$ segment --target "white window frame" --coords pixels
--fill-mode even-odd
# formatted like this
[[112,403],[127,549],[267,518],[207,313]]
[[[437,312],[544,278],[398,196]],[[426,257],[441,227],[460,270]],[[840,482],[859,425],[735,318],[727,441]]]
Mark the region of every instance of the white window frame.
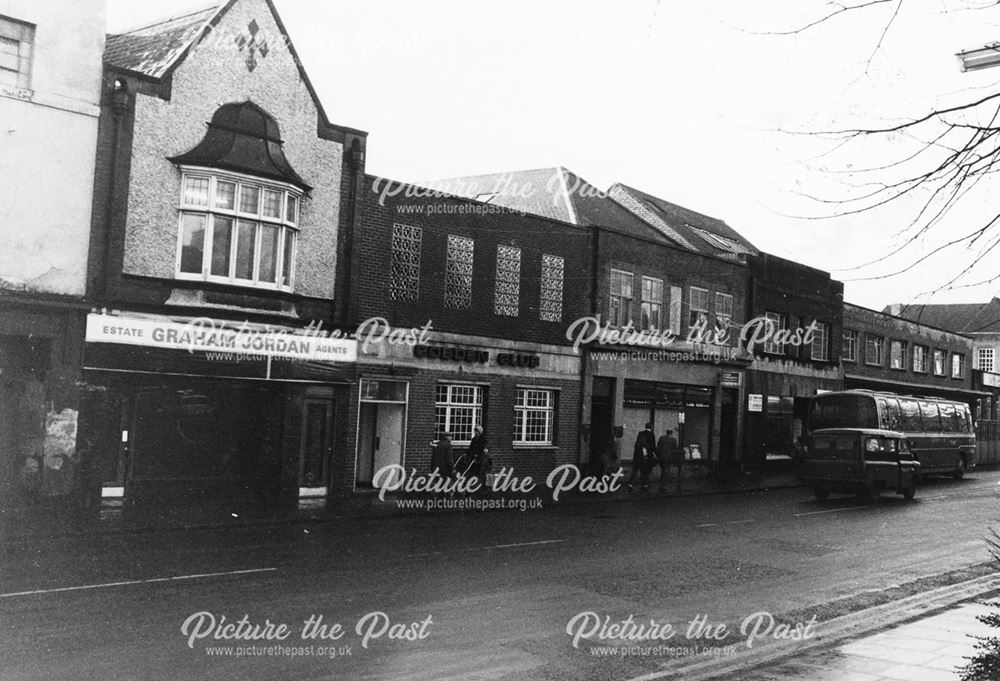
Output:
[[[179,280],[209,282],[256,289],[294,291],[303,191],[292,185],[266,180],[240,173],[191,167],[182,167],[181,194],[179,205],[174,277]],[[185,215],[204,216],[205,226],[202,247],[202,266],[200,273],[186,272],[181,269],[183,248]],[[212,273],[215,221],[217,217],[233,221],[230,242],[229,269],[225,276]],[[254,251],[251,279],[235,277],[240,223],[254,224]],[[265,225],[278,229],[277,250],[275,254],[275,282],[260,281],[261,249]],[[208,180],[207,206],[186,203],[186,189],[189,179]],[[264,191],[280,192],[281,196],[281,217],[264,216]],[[233,209],[215,206],[219,182],[234,184]],[[257,190],[258,194],[256,214],[241,211],[240,201],[244,188]],[[286,261],[290,265],[291,273],[284,272]],[[286,257],[286,249],[290,240],[290,256]]]
[[695,286],[689,286],[689,329],[695,326],[696,322],[701,320],[695,315],[700,315],[704,317],[705,324],[704,327],[708,331],[709,311],[709,290],[707,289]]
[[995,348],[990,348],[981,347],[976,349],[976,356],[977,368],[988,373],[994,373],[995,365]]
[[778,335],[778,331],[787,330],[789,321],[788,315],[781,313],[769,311],[765,311],[764,316],[775,324],[775,332],[769,335],[768,339],[763,344],[764,353],[772,355],[781,356],[786,354],[785,349],[779,344],[774,342],[773,338]]
[[830,324],[825,322],[815,320],[815,325],[816,331],[814,334],[812,343],[810,345],[810,356],[813,361],[826,362],[830,361],[830,350],[829,346],[830,330]]
[[32,80],[33,55],[35,50],[35,40],[36,28],[33,24],[5,16],[0,15],[0,40],[12,44],[17,43],[17,69],[12,69],[0,66],[0,86],[27,90],[31,88]]
[[[856,330],[845,329],[843,334],[842,361],[858,362],[860,333]],[[852,348],[852,352],[848,353],[848,348]]]
[[[454,421],[454,413],[460,409],[472,409],[469,439],[453,439],[453,445],[468,446],[477,425],[483,425],[483,414],[486,386],[463,383],[438,383],[435,388],[435,428],[437,429],[439,410],[444,409],[443,429],[438,435],[444,432],[450,432],[455,436]],[[473,402],[456,401],[453,394],[460,390],[471,390],[473,395]],[[442,402],[438,397],[438,391],[441,387],[445,389],[445,398]]]
[[[514,433],[513,446],[530,446],[539,447],[552,446],[554,442],[554,431],[556,400],[556,391],[548,388],[518,387],[515,402]],[[544,421],[544,431],[542,439],[528,439],[529,431],[529,414],[542,414]],[[536,404],[528,405],[528,394],[535,396],[545,395],[545,403],[541,405]]]
[[733,333],[733,322],[734,296],[723,292],[715,292],[715,321],[716,329],[721,332],[728,332],[730,340],[735,340],[736,334]]
[[928,360],[929,350],[928,346],[916,344],[913,347],[912,368],[915,373],[928,373]]
[[[890,339],[889,344],[889,368],[893,370],[904,371],[907,366],[907,342],[900,339]],[[893,352],[894,347],[899,347],[899,361],[898,366],[894,363]]]
[[[866,333],[865,340],[865,348],[864,355],[865,365],[883,367],[885,363],[884,361],[885,337],[874,334]],[[876,349],[877,361],[870,361],[868,352],[869,341],[878,341],[873,347]]]
[[643,331],[659,331],[663,325],[663,303],[664,281],[658,278],[642,276],[641,283],[640,326]]
[[[612,326],[625,327],[632,321],[632,303],[634,295],[634,276],[632,272],[612,268],[610,272],[609,291],[609,321]],[[616,292],[616,276],[620,284]]]
[[[939,349],[934,349],[932,355],[932,367],[934,376],[947,376],[947,355],[946,351]],[[940,358],[940,370],[939,372],[938,360]]]
[[[960,353],[951,353],[951,377],[958,379],[964,378],[964,369],[965,367],[964,354]],[[957,371],[956,370],[956,360],[958,360]]]

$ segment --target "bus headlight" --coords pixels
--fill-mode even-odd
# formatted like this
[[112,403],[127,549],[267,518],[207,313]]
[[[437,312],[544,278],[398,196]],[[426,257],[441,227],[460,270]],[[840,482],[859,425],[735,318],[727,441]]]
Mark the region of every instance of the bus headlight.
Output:
[[880,451],[880,446],[879,442],[877,438],[871,438],[866,441],[866,450],[869,452],[876,452]]

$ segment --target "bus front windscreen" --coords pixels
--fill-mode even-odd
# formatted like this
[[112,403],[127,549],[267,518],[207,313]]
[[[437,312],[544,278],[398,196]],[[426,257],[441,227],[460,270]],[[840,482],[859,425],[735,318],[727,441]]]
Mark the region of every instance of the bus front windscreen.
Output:
[[826,428],[879,428],[875,400],[869,395],[851,395],[839,394],[835,395],[816,396],[812,399],[810,407],[809,430],[813,431]]

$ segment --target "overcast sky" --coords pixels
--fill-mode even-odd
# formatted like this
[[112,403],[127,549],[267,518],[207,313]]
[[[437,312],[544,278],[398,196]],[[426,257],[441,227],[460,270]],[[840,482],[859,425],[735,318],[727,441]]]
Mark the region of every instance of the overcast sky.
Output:
[[[602,189],[619,181],[727,222],[763,250],[830,271],[845,283],[845,300],[877,309],[891,302],[910,302],[945,283],[982,250],[951,249],[900,276],[864,281],[901,269],[961,230],[990,218],[998,210],[1000,193],[983,183],[950,218],[884,264],[852,270],[911,239],[900,232],[910,224],[915,205],[894,204],[877,212],[835,219],[803,219],[835,213],[839,206],[806,199],[804,195],[836,200],[849,195],[838,169],[888,163],[909,141],[896,138],[865,148],[846,147],[830,154],[829,142],[804,133],[899,120],[1000,86],[1000,68],[961,74],[954,53],[1000,40],[1000,9],[959,9],[988,0],[904,0],[894,18],[895,3],[836,17],[797,35],[772,35],[808,24],[830,11],[826,0],[713,0],[637,0],[614,3],[571,0],[405,1],[276,0],[276,4],[332,121],[369,131],[368,172],[408,181],[563,165]],[[210,4],[205,2],[109,0],[109,31],[113,32]],[[931,302],[968,302],[987,299],[1000,290],[1000,282],[936,293]],[[1000,271],[1000,250],[983,260],[968,281],[986,280]]]

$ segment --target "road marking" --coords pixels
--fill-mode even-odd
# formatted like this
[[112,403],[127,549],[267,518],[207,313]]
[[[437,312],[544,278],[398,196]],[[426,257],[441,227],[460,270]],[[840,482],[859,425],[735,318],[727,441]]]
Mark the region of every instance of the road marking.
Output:
[[26,591],[0,594],[0,598],[8,598],[22,596],[105,588],[141,584],[188,580],[195,579],[276,571],[278,568],[273,568],[252,569],[223,572],[186,575],[138,580],[132,580],[116,582],[57,588]]
[[569,541],[568,539],[559,539],[557,540],[546,540],[530,542],[517,543],[494,545],[461,549],[455,549],[432,552],[412,554],[407,554],[405,558],[439,555],[457,552],[471,552],[495,549],[531,546],[561,543]]
[[[755,519],[744,519],[742,520],[727,521],[721,524],[724,525],[745,524],[755,522]],[[696,527],[717,527],[721,523],[707,523],[696,525]]]
[[853,507],[849,507],[809,512],[793,514],[793,517],[801,517],[814,515],[840,512],[854,510],[869,508],[868,506],[855,506]]

